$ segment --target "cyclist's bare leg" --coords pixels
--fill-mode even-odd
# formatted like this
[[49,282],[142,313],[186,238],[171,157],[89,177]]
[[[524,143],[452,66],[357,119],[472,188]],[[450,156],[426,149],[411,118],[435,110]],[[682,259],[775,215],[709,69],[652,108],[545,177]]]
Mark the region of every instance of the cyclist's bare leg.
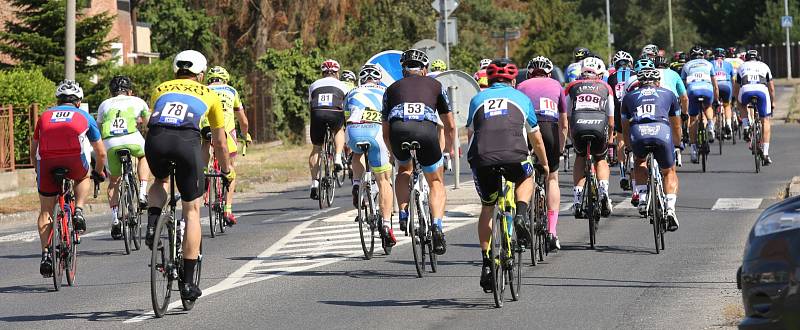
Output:
[[352,167],[353,174],[353,178],[357,178],[359,181],[362,177],[365,171],[364,158],[365,158],[363,154],[355,153],[355,152],[351,155],[353,155],[351,167]]
[[665,194],[677,194],[678,191],[679,181],[676,171],[676,167],[674,165],[671,169],[661,170],[662,175],[664,178],[664,184]]
[[409,192],[410,178],[412,171],[412,165],[410,161],[406,164],[400,164],[398,167],[398,172],[395,179],[395,193],[398,202],[398,206],[400,210],[407,210],[409,199]]
[[516,184],[515,189],[515,198],[517,202],[522,202],[529,203],[531,199],[533,191],[533,181],[532,177],[527,177],[520,183]]
[[[226,195],[226,208],[232,207],[233,203],[233,197],[235,190],[236,184],[238,180],[234,180],[229,183],[228,191]],[[231,167],[235,167],[235,165],[236,153],[231,153],[229,159],[229,160]]]
[[394,199],[393,201],[394,196],[392,191],[391,180],[391,170],[380,173],[375,173],[375,177],[377,182],[378,187],[380,196],[380,200],[379,202],[381,210],[381,215],[385,221],[391,219],[393,207]]
[[600,158],[599,156],[595,162],[595,168],[598,180],[601,180],[608,181],[610,176],[610,169],[608,163],[608,162],[605,157]]
[[573,169],[573,182],[575,186],[582,187],[584,182],[584,172],[583,170],[585,166],[585,156],[580,156],[576,154]]
[[732,114],[732,106],[731,102],[725,102],[723,103],[724,107],[724,125],[727,127],[731,127],[732,123],[731,124]]
[[633,176],[635,181],[639,184],[646,184],[648,180],[647,167],[645,158],[641,158],[635,157],[633,171]]
[[697,143],[697,126],[699,123],[699,119],[700,121],[699,115],[694,115],[696,116],[690,116],[689,121],[689,129],[688,127],[690,137],[690,141],[693,145]]
[[107,192],[108,201],[111,208],[118,206],[118,191],[119,181],[121,177],[113,176],[109,176],[109,182]]
[[196,260],[199,255],[199,250],[201,239],[201,232],[199,210],[202,198],[198,198],[189,202],[182,201],[182,213],[186,223],[186,227],[185,238],[183,242],[183,255],[184,259]]
[[559,210],[560,206],[560,193],[561,195],[558,179],[558,171],[549,174],[547,178],[546,185],[546,192],[547,206],[548,210]]
[[150,176],[150,172],[149,165],[145,157],[139,157],[138,160],[137,167],[137,171],[138,177],[140,181],[145,182],[149,180]]
[[73,189],[74,191],[76,201],[75,202],[75,206],[79,208],[83,208],[87,199],[89,196],[93,187],[93,181],[87,176],[79,180],[75,180],[75,184]]
[[334,137],[335,151],[335,155],[334,159],[336,160],[335,162],[340,164],[341,163],[341,159],[340,155],[341,155],[344,149],[345,141],[345,136],[344,127],[342,127],[335,133]]
[[482,205],[481,212],[479,217],[478,228],[478,234],[480,245],[482,251],[488,251],[489,249],[490,243],[489,243],[492,232],[492,220],[494,213],[495,205],[488,205],[490,206]]
[[763,133],[762,142],[761,140],[762,145],[765,143],[770,143],[771,133],[771,122],[770,117],[762,117],[761,120],[763,128]]
[[712,106],[708,106],[704,111],[705,116],[706,120],[706,125],[707,125],[714,122],[715,118],[714,110]]
[[429,185],[430,189],[429,199],[430,203],[431,214],[434,219],[443,219],[445,209],[446,195],[443,179],[443,167],[440,167],[433,172],[429,173],[423,173]]
[[47,246],[49,244],[48,240],[50,233],[51,229],[50,222],[51,224],[51,219],[55,220],[52,213],[57,201],[57,196],[45,196],[39,195],[40,205],[40,212],[37,221],[37,225],[40,238],[40,244],[43,251]]
[[166,202],[167,196],[167,186],[169,183],[169,179],[167,178],[162,179],[156,178],[151,186],[148,191],[148,207],[163,208]]
[[316,180],[317,179],[317,175],[319,171],[318,160],[319,154],[321,150],[321,146],[315,145],[314,145],[311,152],[309,156],[309,164],[310,176],[312,180]]

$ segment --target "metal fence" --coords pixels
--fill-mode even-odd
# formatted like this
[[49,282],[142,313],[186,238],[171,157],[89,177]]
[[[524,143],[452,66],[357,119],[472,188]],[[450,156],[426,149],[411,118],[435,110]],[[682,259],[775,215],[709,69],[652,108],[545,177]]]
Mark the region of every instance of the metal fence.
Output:
[[14,131],[14,113],[12,105],[0,107],[0,172],[13,171],[15,170],[15,152],[14,144],[15,140]]
[[19,168],[30,168],[34,166],[34,159],[35,153],[30,149],[33,138],[33,131],[39,116],[39,108],[38,104],[34,104],[28,107],[14,109],[11,105],[0,106],[0,172],[14,171]]
[[[779,78],[787,78],[786,43],[782,43],[780,44],[759,44],[747,46],[747,49],[757,49],[762,58],[762,61],[767,64],[770,68],[774,77]],[[792,68],[792,77],[800,77],[800,42],[792,42],[790,45]]]

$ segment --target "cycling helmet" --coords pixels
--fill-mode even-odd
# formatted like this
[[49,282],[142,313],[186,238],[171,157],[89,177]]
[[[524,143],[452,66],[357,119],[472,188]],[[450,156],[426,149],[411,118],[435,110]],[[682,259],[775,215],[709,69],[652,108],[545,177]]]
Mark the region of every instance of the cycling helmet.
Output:
[[431,70],[436,71],[443,71],[447,70],[447,66],[445,62],[446,61],[440,60],[442,59],[438,59],[431,62],[430,67]]
[[367,83],[365,82],[369,80],[380,81],[382,78],[382,73],[380,69],[377,65],[373,64],[365,64],[361,69],[359,73],[359,83],[362,84]]
[[132,83],[129,77],[120,75],[113,77],[109,82],[109,90],[112,94],[116,95],[118,93],[122,92],[126,92],[132,90]]
[[194,50],[184,50],[176,55],[173,61],[173,72],[176,73],[182,70],[186,70],[196,75],[197,75],[203,72],[207,69],[207,60],[205,56],[199,52]]
[[711,59],[715,58],[714,57],[713,51],[710,49],[706,49],[705,52],[705,58],[710,60]]
[[702,58],[705,55],[704,50],[701,46],[697,45],[695,45],[690,49],[689,54],[692,59]]
[[510,81],[514,80],[517,76],[518,72],[518,68],[511,60],[506,58],[493,60],[486,68],[487,77],[489,81],[496,81],[501,78]]
[[581,75],[586,75],[599,76],[603,75],[606,69],[605,65],[601,59],[594,57],[587,57],[581,61]]
[[623,51],[619,51],[615,53],[613,57],[612,62],[615,67],[626,66],[630,65],[633,61],[633,59],[630,53]]
[[60,100],[64,100],[73,101],[81,100],[84,96],[83,91],[77,81],[71,80],[62,80],[58,85],[55,92],[55,97]]
[[648,44],[642,48],[642,52],[640,53],[644,56],[645,55],[649,57],[654,57],[658,55],[659,50],[657,46],[653,44]]
[[681,51],[678,51],[673,54],[673,61],[679,61],[683,55],[684,59],[685,57],[685,53]]
[[663,56],[656,56],[654,60],[654,65],[655,63],[656,68],[666,68],[668,65],[666,58]]
[[331,59],[327,59],[321,64],[320,69],[323,73],[335,73],[339,72],[340,68],[340,63],[335,60]]
[[574,51],[574,57],[576,62],[581,61],[586,58],[590,56],[591,53],[589,49],[584,47],[576,47]]
[[736,56],[737,52],[737,51],[736,47],[729,47],[726,49],[726,53],[727,57],[732,58]]
[[637,72],[637,80],[643,83],[660,81],[661,77],[661,71],[657,69],[653,68],[643,68]]
[[679,54],[678,61],[681,63],[686,63],[688,59],[688,55],[686,53],[682,52]]
[[637,60],[634,66],[634,71],[639,72],[643,69],[655,69],[655,65],[653,61],[649,59],[641,59]]
[[722,48],[715,48],[713,52],[714,59],[715,58],[722,58],[726,57],[726,50]]
[[341,75],[341,81],[346,81],[355,82],[356,80],[356,76],[353,72],[348,70],[344,70]]
[[429,63],[429,59],[427,55],[424,51],[417,49],[412,48],[405,51],[401,56],[400,63],[405,68],[427,68]]
[[746,51],[745,59],[746,61],[757,60],[759,59],[759,54],[757,50],[753,49]]
[[213,79],[223,80],[221,81],[226,82],[230,81],[230,76],[227,70],[224,68],[220,66],[215,66],[210,69],[207,74],[207,80],[210,81]]
[[554,66],[551,60],[546,57],[542,56],[537,56],[529,61],[527,67],[529,77],[535,74],[545,75],[549,74],[554,70]]
[[484,69],[489,66],[492,61],[491,59],[486,58],[481,60],[480,59],[479,65],[480,69]]

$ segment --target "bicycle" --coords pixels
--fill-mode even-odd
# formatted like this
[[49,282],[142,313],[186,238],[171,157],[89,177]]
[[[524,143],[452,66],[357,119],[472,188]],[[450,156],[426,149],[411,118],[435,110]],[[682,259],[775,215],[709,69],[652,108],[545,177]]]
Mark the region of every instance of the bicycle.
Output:
[[710,152],[710,146],[708,141],[705,120],[705,111],[701,109],[703,109],[704,97],[698,97],[698,103],[702,113],[698,115],[699,122],[697,126],[697,135],[696,140],[697,145],[699,145],[698,156],[702,165],[702,172],[706,172],[707,166],[707,157]]
[[752,117],[750,135],[750,149],[755,161],[755,172],[760,173],[763,160],[763,152],[761,142],[763,138],[763,129],[759,112],[757,106],[758,98],[754,96],[750,98],[747,106],[748,114],[752,113]]
[[585,135],[580,138],[587,141],[586,158],[584,170],[584,179],[583,193],[581,199],[581,212],[582,216],[589,220],[590,248],[595,250],[597,227],[599,224],[601,210],[600,209],[600,201],[598,180],[596,176],[596,172],[594,164],[594,157],[591,152],[591,146],[594,139],[594,135]]
[[332,205],[337,182],[336,175],[334,172],[334,157],[338,157],[335,153],[335,146],[333,142],[333,133],[329,125],[326,125],[326,130],[322,146],[318,158],[318,166],[317,181],[319,182],[318,195],[318,200],[320,209],[323,209]]
[[623,152],[623,157],[618,164],[621,177],[626,179],[620,181],[621,189],[624,191],[628,191],[632,190],[633,186],[633,179],[631,171],[633,164],[633,156],[631,152],[627,147]]
[[118,215],[122,232],[125,250],[125,254],[131,254],[131,245],[133,245],[133,250],[140,250],[141,246],[141,225],[142,209],[138,198],[139,194],[139,180],[134,170],[133,160],[129,149],[122,149],[115,152],[122,162],[122,177],[119,179],[118,190],[119,201],[118,206]]
[[[151,300],[156,318],[162,318],[167,310],[173,290],[173,283],[177,280],[178,290],[182,289],[184,284],[183,273],[183,257],[182,244],[184,231],[183,226],[184,219],[176,219],[176,211],[177,199],[175,193],[175,163],[171,162],[169,172],[169,199],[167,203],[168,211],[160,216],[156,226],[150,260]],[[200,284],[203,257],[201,244],[194,277],[194,284]],[[195,301],[181,298],[184,310],[189,311],[194,307]]]
[[735,145],[737,144],[737,138],[741,139],[742,130],[741,129],[741,121],[739,117],[738,111],[734,110],[736,109],[735,105],[732,106],[733,110],[731,116],[731,136],[732,144]]
[[531,263],[534,267],[537,262],[537,257],[540,262],[544,260],[544,256],[548,255],[550,251],[549,242],[546,240],[549,234],[548,227],[546,191],[546,182],[548,173],[542,172],[540,167],[536,166],[534,191],[529,209],[529,227],[532,228],[534,238],[530,244]]
[[[383,225],[383,220],[380,214],[379,191],[368,160],[365,160],[365,171],[362,177],[358,193],[358,219],[360,237],[362,248],[366,260],[371,259],[373,255],[375,242],[375,234],[379,227]],[[363,155],[368,155],[370,144],[369,142],[359,142],[355,145],[361,150]],[[381,237],[381,243],[386,255],[391,254],[391,247],[387,245],[383,237]]]
[[571,144],[566,144],[564,150],[562,154],[563,159],[561,163],[564,164],[564,171],[569,173],[570,169],[570,149],[572,149],[573,145]]
[[722,155],[723,142],[725,121],[724,114],[724,106],[721,104],[715,108],[716,135],[718,142],[719,150],[719,154]]
[[57,203],[53,211],[53,217],[50,224],[51,230],[48,240],[49,254],[51,258],[53,267],[52,277],[55,291],[59,291],[62,285],[62,277],[66,272],[67,284],[70,286],[74,286],[77,267],[77,245],[79,241],[79,234],[74,230],[73,223],[73,219],[76,201],[73,190],[74,182],[66,177],[69,171],[63,168],[58,168],[53,171],[55,180],[61,188],[57,198]]
[[646,203],[647,207],[647,217],[653,227],[655,249],[657,254],[665,248],[664,235],[667,231],[666,208],[666,196],[664,190],[663,180],[660,169],[654,156],[657,147],[653,146],[645,146],[648,175],[647,183],[648,191]]
[[438,257],[433,251],[432,227],[434,226],[430,211],[429,194],[429,187],[426,180],[422,174],[421,166],[417,160],[417,152],[420,148],[420,144],[416,141],[411,142],[404,142],[400,145],[402,150],[408,150],[411,156],[412,171],[409,188],[410,190],[409,196],[407,228],[404,228],[406,235],[410,235],[412,239],[412,250],[416,271],[419,278],[423,277],[425,270],[425,260],[427,255],[432,274],[437,272],[438,264]]
[[208,210],[210,237],[213,238],[217,235],[216,230],[218,226],[220,233],[225,233],[226,226],[230,226],[224,214],[227,199],[228,187],[222,184],[221,175],[221,170],[217,158],[213,157],[212,164],[205,175],[206,181],[205,205],[207,206]]
[[352,152],[348,153],[345,149],[340,155],[336,155],[342,160],[342,170],[335,174],[336,184],[337,187],[343,187],[346,179],[350,179],[352,184],[352,169],[351,165],[352,157]]
[[489,258],[492,262],[492,278],[493,286],[492,290],[495,306],[500,309],[503,305],[506,282],[509,287],[513,301],[517,301],[520,295],[521,285],[521,268],[523,248],[519,243],[513,225],[515,214],[514,184],[506,181],[503,175],[503,167],[494,168],[500,175],[500,186],[503,192],[499,194],[495,209],[495,215],[492,227],[492,235],[490,239]]

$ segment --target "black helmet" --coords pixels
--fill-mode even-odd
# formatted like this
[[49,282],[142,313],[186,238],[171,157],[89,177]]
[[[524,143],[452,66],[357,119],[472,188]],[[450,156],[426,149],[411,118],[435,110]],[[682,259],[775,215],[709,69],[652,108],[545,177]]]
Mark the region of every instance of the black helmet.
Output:
[[668,64],[667,61],[667,60],[664,56],[660,56],[660,55],[655,57],[654,61],[656,68],[666,68]]
[[574,57],[576,61],[580,61],[586,58],[591,56],[591,52],[588,48],[582,47],[576,47],[574,51]]
[[424,51],[417,49],[412,48],[405,51],[401,56],[400,62],[403,67],[412,68],[427,68],[429,63],[429,59],[427,55]]
[[749,61],[754,60],[758,60],[759,58],[759,54],[757,50],[753,49],[747,51],[745,56],[745,60]]
[[132,82],[129,77],[120,75],[119,76],[115,76],[110,80],[109,85],[109,89],[111,93],[115,95],[122,92],[132,91]]
[[691,59],[703,58],[705,56],[705,52],[703,48],[699,45],[695,45],[690,49],[689,54]]

